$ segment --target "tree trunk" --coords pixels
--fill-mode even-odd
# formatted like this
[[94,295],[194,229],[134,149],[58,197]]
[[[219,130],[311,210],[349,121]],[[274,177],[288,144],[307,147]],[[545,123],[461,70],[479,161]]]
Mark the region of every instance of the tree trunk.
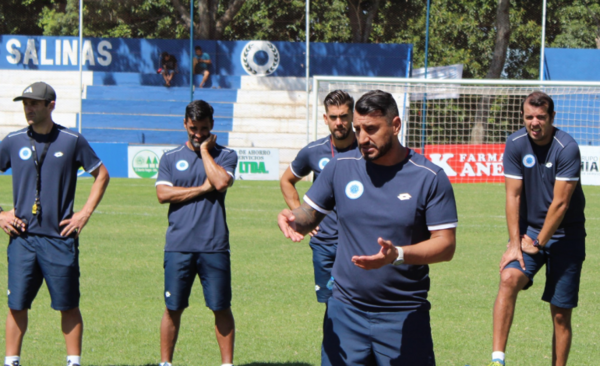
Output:
[[[492,62],[486,76],[487,79],[499,79],[505,64],[510,37],[510,21],[509,16],[510,0],[498,0],[497,16],[496,21],[496,28],[497,32]],[[489,115],[489,110],[493,100],[493,96],[482,96],[480,100],[477,104],[474,125],[471,131],[470,140],[470,144],[481,144],[485,142],[486,126]]]
[[[217,40],[221,38],[225,29],[230,23],[246,1],[247,0],[233,0],[229,2],[229,5],[222,17],[217,19],[219,4],[219,0],[192,0],[197,2],[198,6],[197,15],[197,21],[194,25],[194,34],[196,39],[210,39]],[[190,24],[189,8],[184,7],[179,0],[172,0],[172,3],[182,19],[189,28]]]
[[372,31],[372,25],[379,8],[381,0],[347,0],[348,8],[348,16],[350,23],[352,34],[352,43],[368,43],[371,31]]

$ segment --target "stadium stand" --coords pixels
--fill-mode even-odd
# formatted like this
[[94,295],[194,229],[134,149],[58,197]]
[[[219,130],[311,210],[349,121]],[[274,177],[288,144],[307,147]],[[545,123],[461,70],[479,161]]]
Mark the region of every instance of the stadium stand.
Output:
[[[82,107],[82,132],[90,142],[141,144],[178,144],[185,140],[183,117],[185,106],[190,102],[190,91],[185,75],[179,75],[172,88],[163,88],[161,75],[124,72],[97,72],[85,71],[83,80],[84,88]],[[220,143],[231,147],[278,148],[280,156],[280,172],[286,168],[297,153],[307,142],[305,85],[303,78],[287,77],[217,76],[211,78],[208,88],[194,90],[194,99],[203,99],[212,104],[215,110],[215,132]],[[20,93],[23,87],[37,81],[44,81],[54,86],[58,96],[55,121],[77,131],[79,106],[78,93],[79,73],[71,71],[0,70],[0,76],[4,80],[10,80],[0,93],[0,140],[10,132],[26,126],[21,103],[12,102],[12,98]],[[325,124],[320,124],[318,135],[323,136],[328,133]]]

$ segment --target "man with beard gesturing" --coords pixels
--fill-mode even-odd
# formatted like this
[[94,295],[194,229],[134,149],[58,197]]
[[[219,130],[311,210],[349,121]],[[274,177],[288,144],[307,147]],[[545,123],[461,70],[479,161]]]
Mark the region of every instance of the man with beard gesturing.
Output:
[[296,242],[302,241],[335,206],[338,216],[338,248],[332,272],[334,292],[328,301],[325,319],[322,353],[322,365],[391,365],[414,366],[435,365],[427,296],[430,285],[428,264],[452,260],[455,248],[455,230],[458,221],[453,191],[450,182],[442,169],[415,152],[401,145],[398,138],[401,128],[398,108],[391,94],[377,90],[365,94],[355,103],[354,126],[359,149],[338,156],[330,161],[305,196],[303,204],[292,211],[285,209],[278,215],[278,224],[285,236]]

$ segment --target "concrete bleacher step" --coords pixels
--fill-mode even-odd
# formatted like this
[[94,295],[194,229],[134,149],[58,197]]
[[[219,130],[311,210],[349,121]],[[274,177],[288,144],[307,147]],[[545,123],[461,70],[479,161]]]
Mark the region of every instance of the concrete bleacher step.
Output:
[[[57,99],[55,106],[54,113],[79,113],[80,104],[79,103],[79,99]],[[22,102],[13,102],[12,98],[16,97],[14,96],[9,99],[4,99],[0,100],[0,110],[4,113],[19,113],[24,119],[24,111]]]
[[[82,132],[88,141],[93,142],[113,142],[118,141],[122,143],[137,144],[173,144],[175,145],[184,143],[187,139],[187,133],[183,129],[178,131],[166,130],[142,130],[136,129],[106,129],[88,128],[83,125]],[[217,137],[218,143],[222,145],[229,145],[228,136],[227,132],[212,131]]]
[[[1,121],[0,126],[5,127],[13,126],[16,128],[20,128],[28,126],[23,110],[18,112],[3,112]],[[75,127],[77,123],[77,113],[68,113],[54,112],[52,115],[53,119],[56,123],[60,124],[66,127]]]
[[[21,92],[27,85],[39,81],[43,81],[49,84],[55,89],[59,86],[78,86],[80,78],[78,71],[52,71],[30,70],[0,70],[0,80],[5,80],[12,85],[18,85]],[[85,71],[82,73],[83,81],[83,85],[91,85],[93,82],[93,72],[89,71]]]
[[[190,102],[190,92],[189,88],[179,87],[174,87],[170,88],[150,86],[89,86],[87,89],[87,99],[110,100],[132,100],[155,101],[181,101]],[[193,99],[201,99],[210,103],[217,102],[235,102],[237,98],[237,90],[227,89],[195,89]]]
[[[307,123],[305,118],[300,119],[266,118],[247,118],[235,117],[233,120],[233,126],[232,131],[243,133],[261,133],[265,134],[274,133],[284,133],[299,134],[306,133]],[[320,120],[318,120],[317,125],[318,133],[322,134],[326,134],[329,132],[327,126]],[[309,125],[312,137],[313,126],[314,124],[311,118]]]
[[282,148],[295,148],[299,149],[306,145],[306,134],[269,133],[241,133],[233,131],[229,133],[229,141],[231,146],[240,147],[259,147]]
[[[163,101],[159,102],[153,101],[121,100],[111,100],[87,99],[83,101],[83,113],[127,114],[156,115],[168,115],[183,116],[188,102],[170,101]],[[213,103],[214,113],[214,117],[229,117],[233,116],[233,103]]]
[[[164,85],[164,77],[160,74],[154,73],[150,74],[144,73],[118,72],[94,72],[93,79],[93,85],[129,86],[160,86]],[[240,76],[211,75],[204,88],[239,89],[241,85]],[[181,73],[176,73],[171,82],[172,87],[189,87],[189,75]],[[202,79],[201,75],[194,75],[194,85],[198,86]]]
[[[82,127],[87,128],[124,128],[144,130],[148,129],[153,130],[179,130],[184,131],[183,118],[183,114],[179,116],[126,115],[124,114],[98,114],[84,113],[82,120]],[[231,131],[233,126],[233,119],[218,117],[214,119],[214,130],[221,131]]]
[[266,118],[289,119],[299,119],[306,118],[306,107],[303,105],[294,104],[288,105],[279,104],[275,105],[265,104],[248,104],[236,103],[233,109],[233,116],[243,118]]

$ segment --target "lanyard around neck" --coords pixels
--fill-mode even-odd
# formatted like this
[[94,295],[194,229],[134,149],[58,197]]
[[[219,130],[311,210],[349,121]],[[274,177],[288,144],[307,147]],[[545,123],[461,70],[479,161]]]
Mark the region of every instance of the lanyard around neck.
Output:
[[51,139],[53,134],[56,129],[54,124],[48,136],[48,140],[45,144],[42,152],[38,159],[37,149],[36,148],[35,141],[33,138],[33,129],[30,127],[28,131],[28,134],[31,146],[32,156],[36,170],[36,188],[35,199],[34,204],[32,208],[32,213],[35,217],[41,210],[40,194],[41,186],[41,168],[44,161],[46,157],[49,147],[51,143]]

